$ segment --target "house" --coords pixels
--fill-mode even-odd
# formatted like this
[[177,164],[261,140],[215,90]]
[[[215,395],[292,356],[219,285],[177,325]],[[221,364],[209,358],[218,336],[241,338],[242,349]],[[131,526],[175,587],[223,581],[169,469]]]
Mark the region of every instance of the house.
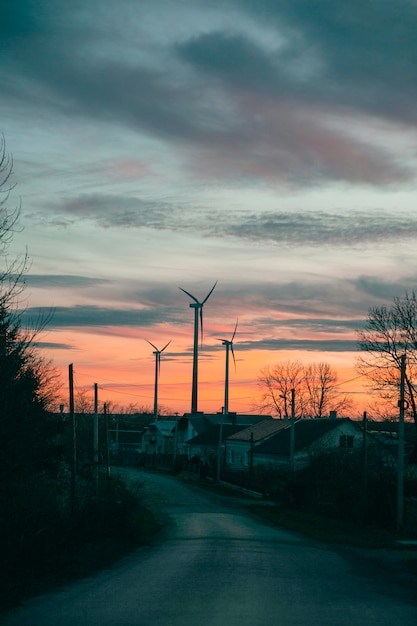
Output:
[[[296,469],[300,469],[309,465],[312,454],[330,450],[347,450],[359,448],[363,445],[363,431],[360,422],[356,422],[348,418],[311,418],[296,420],[294,424],[294,464]],[[255,445],[252,452],[253,465],[267,465],[275,467],[288,466],[290,462],[291,440],[291,421],[288,426],[279,430],[274,434]]]
[[241,429],[227,438],[225,442],[225,465],[232,469],[250,468],[252,461],[252,455],[254,448],[274,435],[281,430],[288,427],[290,423],[288,419],[283,420],[279,419],[265,419],[257,423],[255,423],[244,429]]
[[109,448],[112,453],[117,453],[123,451],[129,451],[140,452],[142,448],[142,440],[143,430],[123,429],[117,427],[116,429],[109,429],[108,434]]
[[189,459],[193,456],[189,448],[189,442],[195,437],[209,430],[214,426],[222,424],[225,426],[237,426],[242,429],[262,421],[268,420],[272,422],[272,417],[263,415],[242,415],[235,413],[228,413],[227,415],[221,413],[209,414],[200,413],[192,414],[185,414],[181,418],[177,418],[178,425],[175,440],[176,452],[181,455],[186,455]]
[[203,461],[206,461],[210,459],[217,458],[219,450],[220,436],[223,443],[226,438],[243,429],[244,426],[229,424],[219,425],[221,424],[215,424],[203,432],[190,439],[187,443],[189,454],[189,458],[198,457]]
[[142,436],[142,451],[146,454],[172,454],[174,450],[174,438],[177,422],[177,420],[168,418],[155,421],[148,425],[145,429]]

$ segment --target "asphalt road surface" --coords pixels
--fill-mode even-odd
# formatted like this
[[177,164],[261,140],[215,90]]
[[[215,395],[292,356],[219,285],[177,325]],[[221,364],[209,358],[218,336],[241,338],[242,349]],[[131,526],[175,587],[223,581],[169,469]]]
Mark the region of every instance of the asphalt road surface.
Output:
[[248,514],[242,504],[191,489],[174,478],[127,469],[121,471],[132,481],[139,479],[158,513],[170,519],[163,541],[154,546],[143,548],[96,576],[74,583],[55,592],[32,599],[21,607],[5,615],[0,621],[5,626],[339,626],[417,626],[417,582],[404,574],[386,557],[385,553],[337,548],[311,541],[301,536],[263,524]]

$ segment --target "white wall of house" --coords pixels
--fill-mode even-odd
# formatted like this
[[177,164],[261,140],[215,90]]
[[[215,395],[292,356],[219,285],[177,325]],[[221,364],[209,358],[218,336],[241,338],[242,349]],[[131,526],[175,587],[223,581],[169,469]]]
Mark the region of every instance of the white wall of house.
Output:
[[162,433],[156,428],[151,426],[145,430],[142,437],[142,451],[148,454],[172,454],[174,447],[174,433]]
[[[315,441],[305,449],[297,451],[294,458],[296,468],[300,469],[309,465],[311,461],[311,456],[328,450],[353,449],[358,449],[363,443],[363,436],[360,430],[353,424],[347,421],[341,421],[339,425]],[[253,453],[253,466],[259,465],[275,467],[279,467],[288,466],[289,460],[289,455],[282,455],[262,454],[258,453],[255,446]],[[297,432],[295,429],[295,437]]]
[[225,463],[226,467],[233,469],[249,468],[250,464],[250,454],[251,446],[250,442],[234,440],[228,440],[225,442],[226,448],[226,452]]

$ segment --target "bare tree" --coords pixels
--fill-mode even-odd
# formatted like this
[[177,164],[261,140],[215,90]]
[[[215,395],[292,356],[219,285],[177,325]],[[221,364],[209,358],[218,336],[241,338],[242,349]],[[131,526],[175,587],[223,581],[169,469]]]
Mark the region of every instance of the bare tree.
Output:
[[346,394],[344,395],[338,391],[338,380],[336,370],[330,366],[330,363],[322,362],[310,364],[305,367],[303,382],[303,390],[305,397],[305,406],[309,416],[320,418],[330,414],[330,411],[347,411],[352,409],[352,402]]
[[370,387],[386,400],[394,403],[398,400],[402,354],[406,356],[405,393],[410,413],[417,427],[417,406],[416,395],[417,373],[417,301],[416,294],[413,290],[411,294],[406,293],[402,298],[396,297],[391,306],[372,307],[369,310],[365,328],[357,331],[358,339],[358,346],[362,353],[357,362],[357,371],[367,377]]
[[5,140],[3,134],[0,137],[0,249],[3,253],[12,239],[20,214],[20,205],[12,209],[8,208],[8,202],[11,192],[15,185],[12,183],[13,165],[13,159],[11,155],[7,153]]
[[281,419],[290,415],[291,411],[291,391],[293,388],[296,392],[298,401],[300,398],[300,387],[303,376],[303,366],[301,362],[296,360],[288,360],[271,365],[267,365],[260,371],[259,380],[259,385],[262,391],[261,399],[256,403],[257,408],[264,411],[268,410],[273,412]]
[[297,360],[288,360],[271,365],[262,368],[259,378],[259,385],[262,391],[261,399],[256,403],[257,408],[263,411],[270,410],[280,418],[287,417],[291,414],[291,389],[295,390],[295,413],[297,417],[323,417],[333,411],[347,410],[351,408],[352,404],[348,397],[339,393],[337,386],[337,373],[328,363],[323,362],[304,365],[303,363]]

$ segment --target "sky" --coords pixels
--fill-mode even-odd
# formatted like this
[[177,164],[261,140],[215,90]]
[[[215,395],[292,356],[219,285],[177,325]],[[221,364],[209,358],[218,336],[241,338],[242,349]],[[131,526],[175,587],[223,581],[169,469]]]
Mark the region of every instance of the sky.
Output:
[[356,329],[364,325],[370,307],[386,304],[417,287],[416,249],[417,79],[416,0],[211,0],[88,0],[4,0],[0,25],[0,130],[13,157],[15,188],[8,203],[21,204],[20,228],[8,250],[9,259],[28,253],[31,261],[21,305],[25,324],[54,313],[39,339],[39,350],[62,374],[65,389],[70,362],[74,367],[76,391],[90,393],[96,381],[100,399],[124,405],[153,406],[154,356],[146,339],[160,348],[172,341],[162,356],[159,391],[160,404],[179,414],[190,410],[194,313],[182,288],[203,300],[217,279],[218,283],[204,307],[204,337],[199,363],[199,411],[219,411],[223,405],[225,350],[218,338],[230,338],[238,318],[234,347],[237,367],[230,370],[229,410],[252,413],[260,392],[258,381],[261,368],[283,360],[326,361],[338,370],[340,390],[364,403],[354,368],[357,355]]

